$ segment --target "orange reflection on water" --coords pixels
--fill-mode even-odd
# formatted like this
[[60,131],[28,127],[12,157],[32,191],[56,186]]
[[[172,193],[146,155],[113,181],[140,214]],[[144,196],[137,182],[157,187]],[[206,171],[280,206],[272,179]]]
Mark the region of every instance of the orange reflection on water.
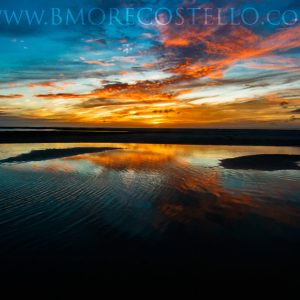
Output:
[[174,157],[171,155],[160,154],[156,152],[146,151],[148,152],[137,152],[130,150],[125,151],[121,150],[119,151],[115,151],[104,153],[100,155],[94,154],[93,155],[87,154],[76,156],[70,159],[75,160],[88,160],[92,163],[109,169],[120,170],[125,170],[148,171],[154,171],[159,170],[163,167],[170,163],[174,162]]
[[[289,190],[276,176],[269,173],[258,173],[267,175],[266,185],[256,185],[259,180],[253,172],[244,170],[242,174],[247,174],[246,180],[236,175],[236,171],[225,172],[218,164],[218,160],[227,157],[250,153],[252,154],[270,151],[289,151],[288,149],[282,150],[278,148],[254,147],[242,147],[208,146],[162,145],[127,144],[106,144],[100,146],[119,147],[123,149],[91,154],[85,154],[51,161],[30,163],[30,169],[52,173],[59,172],[71,173],[80,170],[100,169],[105,173],[112,171],[117,172],[122,179],[127,171],[133,171],[132,180],[140,179],[142,174],[151,174],[157,176],[161,180],[155,181],[150,178],[142,179],[151,181],[145,187],[144,194],[151,193],[155,190],[157,194],[153,195],[153,206],[160,212],[163,218],[173,219],[179,222],[195,222],[202,226],[206,224],[230,224],[235,221],[245,219],[249,216],[256,216],[280,223],[298,225],[300,216],[300,210],[285,199],[285,193]],[[226,184],[227,180],[234,183],[248,180],[252,186],[260,192],[263,197],[258,196],[250,190],[229,188]],[[146,189],[149,185],[160,185],[152,191]],[[288,180],[289,187],[295,189],[296,185],[292,185]],[[271,190],[275,196],[268,195]],[[114,185],[114,181],[107,184]],[[156,226],[160,227],[160,220]]]
[[[300,216],[300,211],[292,207],[283,201],[262,201],[254,196],[247,193],[241,192],[231,191],[224,187],[220,178],[220,168],[197,168],[185,158],[189,158],[188,152],[192,150],[183,146],[169,147],[165,147],[158,145],[142,145],[134,149],[120,150],[98,154],[88,154],[77,156],[70,159],[75,160],[88,160],[92,163],[109,169],[118,171],[129,170],[148,172],[158,172],[163,179],[164,189],[168,191],[167,197],[163,192],[157,197],[160,198],[158,207],[162,214],[169,218],[173,218],[181,222],[200,221],[209,217],[213,219],[217,222],[228,223],[247,217],[247,215],[252,214],[273,220],[280,223],[291,224],[296,224]],[[172,200],[172,196],[176,198],[176,201]],[[181,155],[177,155],[179,150]]]

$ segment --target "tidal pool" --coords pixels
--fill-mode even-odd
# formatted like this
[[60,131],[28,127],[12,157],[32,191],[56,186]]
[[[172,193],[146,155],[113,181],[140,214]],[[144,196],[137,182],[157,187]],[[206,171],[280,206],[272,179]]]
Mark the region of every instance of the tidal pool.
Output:
[[[26,144],[0,145],[0,254],[1,272],[42,272],[46,271],[71,273],[77,272],[107,276],[142,274],[148,276],[189,276],[213,279],[232,278],[257,278],[297,276],[299,265],[300,237],[300,170],[283,170],[273,171],[226,169],[221,164],[222,160],[241,156],[263,154],[279,154],[300,155],[300,149],[295,147],[203,146],[169,145],[78,143],[74,144]],[[49,149],[70,149],[62,152],[64,157],[49,157]],[[25,155],[26,160],[15,159],[29,153],[38,153],[39,159],[30,159],[31,155]],[[97,152],[97,148],[107,148],[103,151]],[[86,154],[83,148],[91,149]],[[75,154],[71,148],[79,149]],[[43,159],[43,149],[47,155]]]

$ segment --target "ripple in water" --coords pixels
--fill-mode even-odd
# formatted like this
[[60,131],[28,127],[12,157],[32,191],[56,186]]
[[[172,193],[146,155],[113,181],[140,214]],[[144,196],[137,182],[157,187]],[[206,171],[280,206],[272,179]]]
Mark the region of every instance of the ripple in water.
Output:
[[[219,165],[222,159],[255,154],[275,154],[284,151],[298,156],[300,150],[294,148],[252,147],[145,145],[128,144],[108,145],[95,144],[87,146],[94,151],[83,150],[84,145],[71,145],[80,149],[80,153],[42,159],[31,159],[17,148],[14,162],[5,154],[6,163],[0,165],[0,252],[4,270],[12,270],[22,268],[50,268],[58,265],[66,269],[76,265],[78,269],[84,271],[104,269],[111,271],[134,262],[133,269],[142,270],[167,266],[166,272],[172,272],[174,264],[186,271],[200,269],[208,273],[225,270],[253,268],[267,274],[272,268],[275,257],[280,266],[293,270],[300,240],[298,232],[300,225],[300,199],[299,170],[282,170],[273,172],[254,170],[226,169]],[[105,152],[95,152],[98,147],[107,147]],[[59,144],[57,149],[67,149],[66,145]],[[36,145],[29,152],[27,147],[25,153],[30,153]],[[229,259],[235,255],[235,260]]]

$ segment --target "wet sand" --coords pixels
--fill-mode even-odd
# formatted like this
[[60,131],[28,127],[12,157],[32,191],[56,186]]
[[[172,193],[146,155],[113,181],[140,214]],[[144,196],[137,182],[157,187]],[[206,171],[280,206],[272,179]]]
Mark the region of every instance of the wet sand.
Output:
[[123,143],[137,143],[160,144],[182,144],[205,145],[242,145],[265,146],[300,146],[300,130],[255,130],[233,129],[124,129],[116,128],[112,129],[102,128],[52,128],[55,130],[44,130],[50,128],[35,128],[18,129],[7,131],[3,127],[0,132],[0,143],[53,143],[62,142],[66,143],[83,142]]
[[32,152],[22,154],[17,156],[8,158],[3,160],[0,160],[0,163],[9,163],[22,162],[41,161],[55,159],[63,158],[73,156],[84,154],[95,153],[106,151],[119,149],[117,148],[94,147],[75,147],[77,148],[57,149],[36,150],[30,151]]
[[252,170],[268,171],[287,170],[300,170],[300,166],[296,163],[300,163],[300,155],[268,154],[257,155],[245,156],[221,160],[221,166],[228,169]]

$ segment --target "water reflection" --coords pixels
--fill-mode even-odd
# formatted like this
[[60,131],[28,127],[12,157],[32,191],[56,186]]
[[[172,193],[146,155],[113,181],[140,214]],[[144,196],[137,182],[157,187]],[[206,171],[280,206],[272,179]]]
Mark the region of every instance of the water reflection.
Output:
[[[64,247],[79,247],[84,255],[89,256],[91,249],[97,249],[101,252],[97,241],[117,240],[127,240],[132,242],[132,238],[138,238],[154,244],[171,239],[171,245],[183,239],[187,244],[209,238],[210,247],[214,249],[216,241],[221,248],[231,239],[243,243],[250,243],[255,250],[267,241],[264,236],[279,239],[288,239],[291,243],[299,242],[294,232],[300,228],[300,172],[296,170],[287,170],[271,172],[244,170],[227,170],[219,165],[222,159],[246,155],[276,153],[300,154],[299,148],[202,146],[115,144],[59,144],[51,146],[58,149],[70,147],[108,147],[121,148],[102,152],[81,154],[52,160],[4,164],[0,164],[0,223],[4,229],[0,235],[1,244],[6,246],[0,250],[13,251],[19,247],[35,248]],[[47,149],[47,145],[3,145],[0,160],[34,150]],[[183,228],[192,234],[190,240],[180,233]],[[201,251],[197,248],[196,258]],[[91,257],[95,258],[99,255],[94,253]],[[11,149],[10,154],[5,151]]]
[[[127,193],[137,201],[144,201],[145,196],[153,193],[150,205],[154,207],[167,218],[172,218],[182,222],[189,222],[197,220],[200,224],[204,222],[206,218],[225,223],[230,220],[243,219],[248,214],[254,214],[280,222],[297,224],[299,214],[297,198],[300,194],[300,189],[297,183],[299,172],[286,171],[284,178],[280,172],[271,173],[262,171],[257,178],[257,173],[250,170],[241,172],[227,171],[219,165],[220,158],[248,151],[249,147],[236,147],[238,151],[229,147],[189,146],[137,145],[122,145],[122,149],[104,148],[110,150],[103,152],[99,146],[99,153],[85,153],[59,159],[48,160],[40,162],[31,162],[2,166],[2,169],[8,169],[18,171],[34,171],[44,172],[51,177],[50,173],[73,173],[75,177],[80,175],[97,176],[96,184],[104,178],[115,176],[105,183],[112,186],[115,190],[121,183],[120,197]],[[248,152],[261,151],[274,153],[279,148],[255,147]],[[131,190],[135,185],[139,181],[139,188],[144,192],[137,194]],[[291,148],[293,153],[299,150]],[[131,197],[128,201],[134,201]],[[288,199],[284,197],[290,195]]]

